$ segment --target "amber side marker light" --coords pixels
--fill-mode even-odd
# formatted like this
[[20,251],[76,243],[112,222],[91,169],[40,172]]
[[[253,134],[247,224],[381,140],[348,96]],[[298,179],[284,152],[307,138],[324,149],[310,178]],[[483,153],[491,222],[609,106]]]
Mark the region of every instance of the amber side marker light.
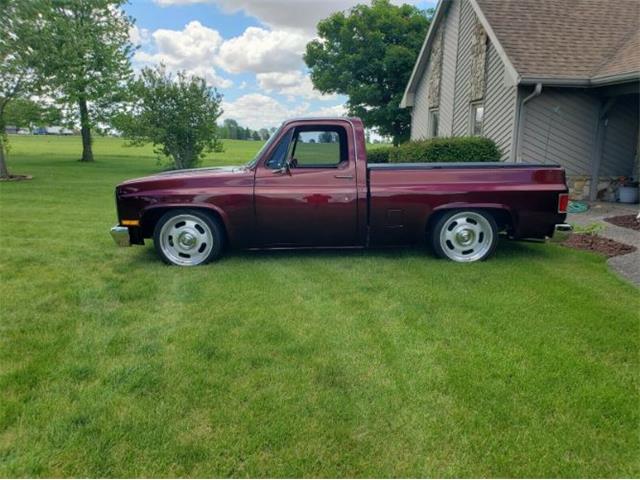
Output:
[[138,226],[140,225],[140,221],[138,220],[122,220],[121,223],[121,225],[126,226]]
[[569,201],[569,194],[565,193],[561,194],[559,194],[558,199],[558,213],[567,213]]

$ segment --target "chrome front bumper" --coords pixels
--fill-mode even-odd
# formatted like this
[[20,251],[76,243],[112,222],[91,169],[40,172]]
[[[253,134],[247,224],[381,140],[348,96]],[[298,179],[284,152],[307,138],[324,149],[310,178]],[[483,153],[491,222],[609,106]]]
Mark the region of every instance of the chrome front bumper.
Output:
[[573,226],[565,223],[566,224],[557,224],[555,225],[555,229],[556,231],[565,232],[569,232],[573,231]]
[[118,225],[111,228],[110,233],[113,239],[118,246],[122,247],[126,247],[131,245],[129,231],[128,227],[118,226]]

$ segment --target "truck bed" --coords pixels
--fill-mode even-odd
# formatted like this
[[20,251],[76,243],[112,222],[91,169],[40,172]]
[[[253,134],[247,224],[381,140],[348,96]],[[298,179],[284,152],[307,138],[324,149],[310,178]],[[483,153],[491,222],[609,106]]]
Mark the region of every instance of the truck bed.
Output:
[[367,171],[370,232],[372,243],[387,244],[399,243],[404,238],[424,238],[426,225],[432,214],[442,209],[476,208],[490,210],[507,219],[510,226],[509,234],[516,238],[541,238],[552,235],[555,225],[564,221],[565,215],[558,212],[558,195],[567,191],[564,170],[557,165],[492,162],[459,162],[453,163],[416,163],[370,164]]

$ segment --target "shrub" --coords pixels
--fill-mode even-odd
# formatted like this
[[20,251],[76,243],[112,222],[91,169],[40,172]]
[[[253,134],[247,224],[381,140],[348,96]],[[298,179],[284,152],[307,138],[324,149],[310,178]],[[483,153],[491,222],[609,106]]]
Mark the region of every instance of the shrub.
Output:
[[448,162],[496,162],[501,160],[501,152],[493,140],[487,138],[475,136],[471,137],[445,137],[404,143],[389,152],[389,163],[425,163]]
[[368,163],[389,163],[389,157],[391,153],[394,148],[389,146],[390,147],[380,147],[373,149],[367,151],[367,159]]

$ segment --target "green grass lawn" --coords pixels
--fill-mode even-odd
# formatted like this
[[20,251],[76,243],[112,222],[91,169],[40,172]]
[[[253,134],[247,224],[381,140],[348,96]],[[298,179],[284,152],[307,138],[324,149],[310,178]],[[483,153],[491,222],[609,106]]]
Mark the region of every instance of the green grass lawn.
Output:
[[[422,249],[291,253],[234,253],[209,266],[188,269],[165,266],[156,258],[151,245],[118,250],[107,233],[115,221],[113,189],[119,181],[159,170],[150,148],[124,148],[118,139],[95,139],[96,163],[79,164],[79,138],[12,137],[11,171],[34,176],[32,181],[0,183],[0,477],[279,476],[639,477],[640,473],[639,291],[609,272],[602,257],[549,245],[503,242],[490,262],[466,265],[436,260]],[[227,152],[207,158],[206,165],[249,161],[260,143],[225,141]]]

